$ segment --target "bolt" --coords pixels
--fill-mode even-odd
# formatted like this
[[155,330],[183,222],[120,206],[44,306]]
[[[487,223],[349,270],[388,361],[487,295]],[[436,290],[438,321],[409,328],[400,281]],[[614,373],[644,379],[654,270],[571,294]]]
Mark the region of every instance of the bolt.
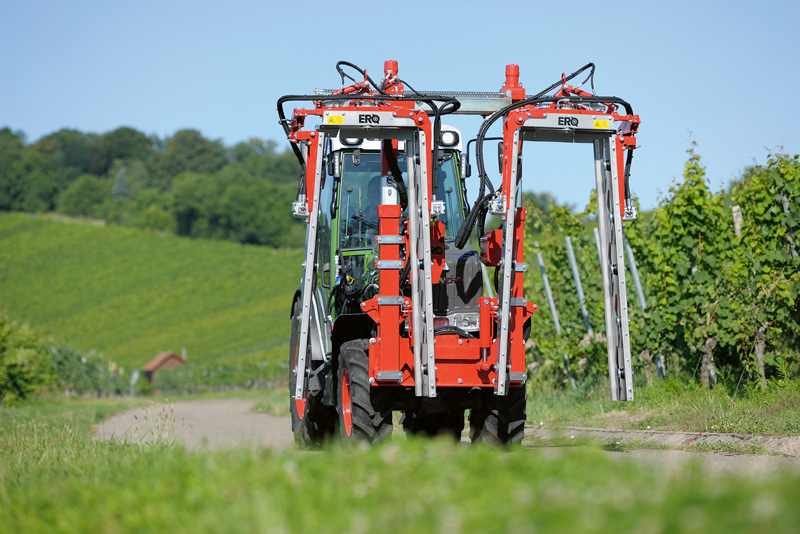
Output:
[[369,343],[374,345],[376,343],[376,339],[374,338],[370,338],[370,339]]
[[459,378],[458,381],[459,384],[462,384],[463,383],[463,379],[461,378]]
[[459,339],[459,345],[463,345],[463,340]]
[[376,380],[375,379],[374,377],[370,377],[369,379],[369,383],[372,384],[374,384]]

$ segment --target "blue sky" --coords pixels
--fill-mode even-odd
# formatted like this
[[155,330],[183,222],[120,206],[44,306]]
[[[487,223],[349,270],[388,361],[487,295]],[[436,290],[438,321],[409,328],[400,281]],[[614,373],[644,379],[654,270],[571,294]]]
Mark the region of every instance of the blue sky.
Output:
[[[764,163],[769,150],[800,152],[794,97],[800,83],[799,3],[786,1],[738,2],[468,2],[282,2],[276,6],[266,2],[139,1],[135,2],[6,0],[0,3],[0,125],[25,132],[29,142],[64,127],[100,133],[125,125],[165,138],[181,128],[197,128],[206,136],[230,144],[253,137],[273,139],[286,146],[274,106],[278,96],[339,86],[334,66],[337,60],[351,60],[378,77],[386,59],[398,59],[401,76],[419,90],[494,91],[503,84],[505,64],[519,64],[521,82],[531,94],[590,61],[597,65],[595,84],[598,94],[619,96],[630,102],[642,120],[631,185],[646,209],[655,206],[682,171],[691,134],[716,190],[754,162]],[[526,151],[524,189],[553,192],[560,201],[583,207],[594,184],[590,147],[546,144]],[[450,120],[470,138],[479,126],[479,119]]]

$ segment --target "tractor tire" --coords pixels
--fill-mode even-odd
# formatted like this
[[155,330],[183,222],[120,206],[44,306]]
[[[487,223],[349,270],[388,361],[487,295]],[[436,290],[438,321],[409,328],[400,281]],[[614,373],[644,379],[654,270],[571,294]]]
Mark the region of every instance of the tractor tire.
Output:
[[[297,376],[295,368],[299,335],[299,322],[296,318],[299,313],[300,302],[298,301],[293,304],[289,359],[289,381],[291,425],[297,446],[306,449],[320,447],[335,433],[336,419],[335,411],[323,405],[320,398],[309,395],[306,382],[306,390],[303,399],[294,399]],[[307,366],[305,371],[306,379],[311,366],[311,355],[310,348],[307,348],[306,362]]]
[[494,395],[492,391],[487,391],[483,397],[483,402],[480,408],[470,410],[470,438],[473,443],[486,443],[494,445],[509,445],[521,443],[524,436],[524,429],[526,418],[526,401],[527,397],[526,388],[522,387],[509,388],[507,396],[503,397]]
[[463,410],[455,410],[443,414],[420,416],[411,411],[405,411],[401,422],[407,435],[448,436],[459,442],[465,426]]
[[391,407],[388,401],[387,388],[372,388],[369,382],[368,368],[369,364],[368,353],[368,343],[364,340],[357,340],[343,343],[340,349],[337,373],[337,409],[339,413],[339,432],[343,443],[347,445],[361,442],[374,444],[390,437],[393,429]]

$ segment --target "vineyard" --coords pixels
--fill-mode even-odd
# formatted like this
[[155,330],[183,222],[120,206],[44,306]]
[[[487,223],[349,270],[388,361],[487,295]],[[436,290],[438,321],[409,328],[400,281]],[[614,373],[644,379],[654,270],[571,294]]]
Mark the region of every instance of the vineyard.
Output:
[[[158,374],[156,388],[172,391],[193,391],[200,387],[265,387],[283,379],[286,373],[285,354],[289,336],[286,306],[297,283],[299,252],[164,236],[133,229],[62,223],[8,213],[0,218],[0,297],[9,320],[24,321],[59,342],[50,349],[55,359],[48,367],[70,391],[127,392],[130,373],[161,351],[187,348],[191,364]],[[796,235],[800,212],[800,163],[797,156],[772,155],[765,166],[751,168],[725,192],[710,191],[700,157],[691,149],[683,177],[653,211],[626,225],[626,235],[638,269],[643,301],[637,297],[635,280],[628,274],[632,345],[638,379],[649,382],[666,375],[727,384],[729,391],[799,375],[798,357],[800,269]],[[534,317],[527,353],[532,384],[552,389],[605,379],[606,354],[599,259],[592,226],[594,198],[582,214],[561,206],[543,206],[527,196],[528,218],[526,294],[540,306]],[[558,330],[539,269],[539,254],[559,319]],[[40,341],[34,354],[48,352]],[[577,280],[585,297],[582,309]]]
[[[634,292],[636,282],[628,271],[628,297],[633,352],[639,372],[649,382],[663,374],[696,376],[704,385],[720,380],[735,390],[743,384],[765,384],[768,378],[783,380],[800,372],[798,353],[800,329],[800,260],[797,249],[797,233],[800,220],[800,163],[797,156],[771,155],[766,165],[751,168],[727,190],[715,193],[709,189],[701,159],[691,147],[682,180],[673,186],[657,208],[624,228],[643,288],[643,303]],[[537,253],[541,254],[560,323],[557,329],[542,276],[529,272],[526,293],[537,300],[541,312],[534,315],[530,344],[531,367],[539,378],[561,384],[604,376],[606,361],[601,281],[597,248],[590,224],[596,202],[593,198],[583,213],[575,214],[562,207],[553,207],[548,213],[529,205],[529,236],[526,243],[529,271],[535,271]],[[573,274],[565,237],[569,239],[577,263],[578,279]],[[580,280],[586,302],[584,321],[576,280]]]
[[[193,240],[114,226],[100,227],[82,224],[68,224],[20,214],[1,214],[0,219],[0,310],[8,315],[0,324],[4,332],[15,332],[13,336],[4,335],[2,339],[20,350],[3,347],[0,374],[17,360],[29,361],[32,354],[53,354],[46,374],[58,375],[69,391],[129,392],[131,374],[162,351],[187,349],[189,363],[162,377],[166,389],[190,390],[196,383],[211,386],[251,385],[283,377],[288,339],[287,303],[299,279],[295,271],[283,265],[300,265],[298,252],[201,239]],[[28,322],[34,333],[12,324]]]

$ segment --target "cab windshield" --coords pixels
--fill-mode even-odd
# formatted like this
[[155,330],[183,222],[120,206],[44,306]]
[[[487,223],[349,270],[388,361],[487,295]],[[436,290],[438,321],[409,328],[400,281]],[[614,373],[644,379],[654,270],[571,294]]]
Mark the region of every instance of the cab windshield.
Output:
[[[377,207],[381,197],[381,154],[376,152],[359,153],[347,152],[344,156],[342,167],[339,201],[339,246],[341,250],[360,248],[372,248],[378,231]],[[445,202],[445,215],[439,218],[445,224],[445,238],[454,238],[463,220],[461,192],[458,182],[455,163],[457,159],[452,151],[443,151],[442,156],[442,165],[438,166],[438,187],[436,193],[437,199]],[[405,154],[398,157],[398,165],[402,172],[404,181],[407,185],[406,171],[407,167]]]

